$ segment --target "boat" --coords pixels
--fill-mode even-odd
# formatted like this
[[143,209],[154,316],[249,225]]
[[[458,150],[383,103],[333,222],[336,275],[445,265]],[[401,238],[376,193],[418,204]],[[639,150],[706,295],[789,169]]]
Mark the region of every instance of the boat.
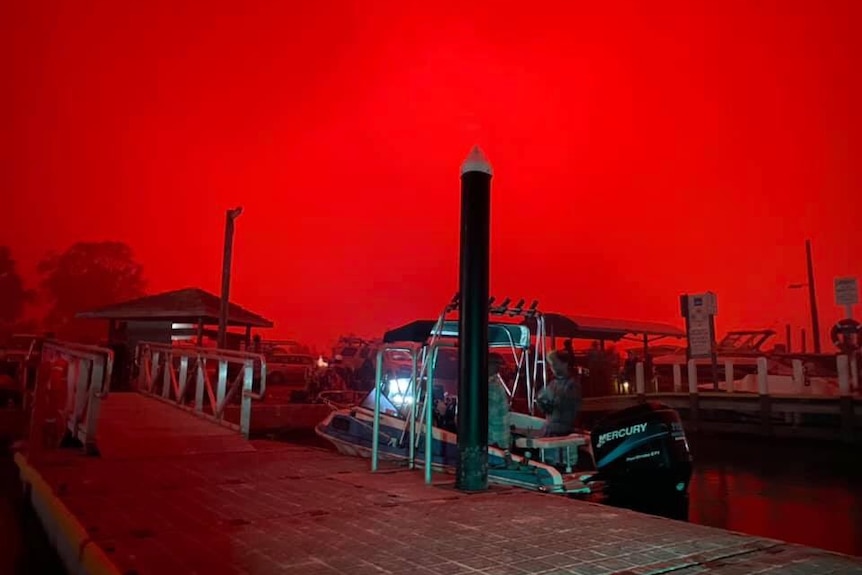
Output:
[[[522,302],[510,309],[507,298],[504,308],[490,306],[489,351],[509,357],[512,379],[504,382],[513,410],[509,413],[514,442],[510,451],[488,446],[488,472],[489,482],[557,494],[583,494],[595,491],[634,490],[641,486],[677,494],[686,494],[692,470],[692,459],[680,417],[671,407],[652,401],[610,414],[590,431],[581,429],[560,437],[539,437],[545,419],[535,415],[538,392],[546,384],[545,335],[537,301],[525,311]],[[457,308],[457,295],[437,320],[418,320],[385,333],[377,364],[384,367],[386,353],[407,353],[416,359],[416,367],[405,372],[404,365],[395,370],[379,367],[374,386],[358,404],[334,410],[314,430],[343,454],[374,459],[395,460],[439,471],[453,472],[458,464],[457,423],[457,381],[438,372],[445,356],[457,353],[458,321],[447,317]],[[532,322],[513,323],[512,317],[531,318]]]

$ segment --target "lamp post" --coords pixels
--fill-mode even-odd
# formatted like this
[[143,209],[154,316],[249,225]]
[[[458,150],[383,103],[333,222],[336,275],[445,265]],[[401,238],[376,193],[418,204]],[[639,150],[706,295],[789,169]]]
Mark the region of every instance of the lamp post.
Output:
[[226,211],[222,275],[221,295],[218,334],[218,348],[223,349],[227,348],[227,330],[232,257],[233,240],[235,224],[235,220],[242,212],[242,206]]
[[795,283],[788,286],[789,289],[797,289],[808,288],[810,314],[812,327],[813,349],[814,353],[819,354],[821,351],[820,332],[819,317],[816,295],[811,240],[805,240],[806,252],[807,283]]
[[[813,344],[814,353],[820,353],[819,336],[819,328],[815,301],[814,306],[812,309],[810,301],[809,305],[811,313]],[[788,289],[795,290],[801,290],[809,287],[809,283],[794,283],[789,285],[788,284]],[[803,347],[805,342],[804,341],[805,336],[803,331]]]

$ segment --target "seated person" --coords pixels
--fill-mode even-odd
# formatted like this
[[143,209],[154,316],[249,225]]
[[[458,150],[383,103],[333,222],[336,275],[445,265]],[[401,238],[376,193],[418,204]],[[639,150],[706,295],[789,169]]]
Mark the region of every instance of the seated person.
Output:
[[575,421],[581,405],[581,392],[580,377],[570,373],[569,366],[570,359],[566,352],[552,351],[548,356],[548,362],[554,377],[539,394],[538,401],[539,408],[546,415],[546,420],[543,430],[542,436],[547,437],[564,436],[573,432]]
[[488,375],[488,406],[489,410],[488,417],[488,444],[504,450],[509,450],[511,446],[511,433],[509,417],[509,397],[500,375],[500,371],[503,366],[499,357],[493,355],[489,358]]

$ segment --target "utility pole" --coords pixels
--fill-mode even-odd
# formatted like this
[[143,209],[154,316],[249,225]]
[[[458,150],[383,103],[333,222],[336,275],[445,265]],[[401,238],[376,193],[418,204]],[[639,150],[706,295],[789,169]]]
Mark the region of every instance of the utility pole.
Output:
[[459,351],[458,430],[457,436],[459,453],[456,481],[457,488],[463,491],[480,491],[488,489],[488,331],[490,256],[490,212],[492,168],[478,147],[474,147],[461,166],[460,276]]
[[817,303],[812,253],[811,240],[806,240],[807,281],[808,285],[810,308],[812,326],[813,350],[815,354],[820,354],[821,348],[819,318]]
[[222,273],[221,295],[218,334],[218,348],[223,349],[227,348],[227,331],[231,276],[232,256],[233,240],[235,225],[235,220],[242,212],[242,206],[226,211],[226,215]]

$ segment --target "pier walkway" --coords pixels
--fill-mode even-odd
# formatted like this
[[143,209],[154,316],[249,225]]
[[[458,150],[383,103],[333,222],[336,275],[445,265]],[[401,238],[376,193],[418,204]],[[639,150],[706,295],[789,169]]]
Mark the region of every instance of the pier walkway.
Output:
[[345,574],[476,575],[572,574],[597,575],[793,573],[797,574],[862,573],[862,559],[554,496],[503,487],[470,495],[454,490],[451,476],[439,474],[433,486],[424,485],[421,473],[401,469],[370,473],[368,462],[312,447],[243,439],[239,434],[160,401],[134,393],[115,393],[102,403],[99,427],[99,458],[62,450],[16,455],[24,482],[29,485],[34,507],[71,572],[135,575],[224,574],[280,574],[329,575]]

